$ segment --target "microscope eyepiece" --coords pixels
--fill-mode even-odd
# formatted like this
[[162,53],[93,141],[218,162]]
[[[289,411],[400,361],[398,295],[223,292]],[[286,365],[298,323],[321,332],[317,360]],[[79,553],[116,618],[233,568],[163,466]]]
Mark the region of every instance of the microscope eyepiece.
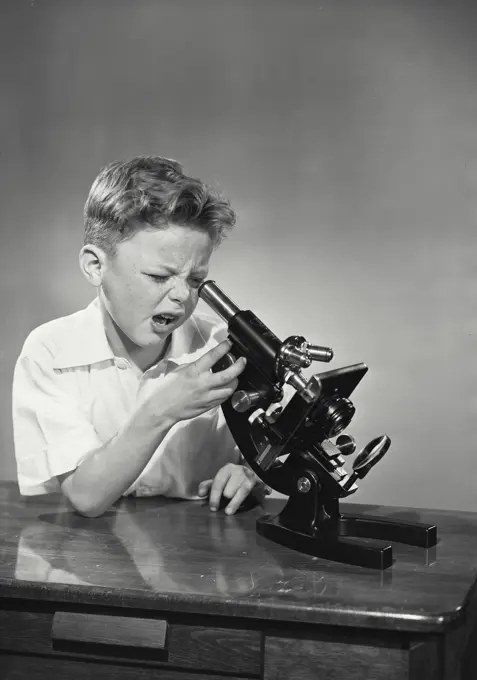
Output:
[[199,297],[203,299],[213,310],[227,322],[229,322],[240,310],[220,289],[213,280],[208,280],[201,284],[198,290]]

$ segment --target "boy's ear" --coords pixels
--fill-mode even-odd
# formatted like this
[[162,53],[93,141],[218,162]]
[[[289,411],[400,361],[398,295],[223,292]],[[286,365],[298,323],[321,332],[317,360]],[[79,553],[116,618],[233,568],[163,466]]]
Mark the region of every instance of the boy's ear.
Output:
[[95,287],[99,287],[102,283],[104,272],[106,271],[108,262],[106,253],[100,248],[94,245],[87,244],[81,248],[79,256],[79,263],[82,272],[88,282]]

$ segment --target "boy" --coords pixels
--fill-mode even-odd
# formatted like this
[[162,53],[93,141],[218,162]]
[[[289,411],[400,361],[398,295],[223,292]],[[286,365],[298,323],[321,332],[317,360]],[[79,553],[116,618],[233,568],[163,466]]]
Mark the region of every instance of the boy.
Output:
[[210,257],[226,231],[235,224],[235,215],[227,200],[198,180],[185,176],[178,162],[160,157],[139,157],[126,162],[114,162],[104,168],[94,182],[85,205],[85,239],[80,254],[80,267],[88,282],[97,289],[97,297],[86,309],[39,326],[28,336],[16,365],[13,384],[13,426],[20,493],[29,496],[61,489],[77,511],[86,516],[100,516],[123,495],[161,495],[192,499],[208,497],[211,509],[216,511],[222,496],[229,501],[225,512],[233,514],[259,480],[247,466],[240,465],[240,454],[225,423],[220,405],[233,394],[246,361],[242,358],[222,372],[212,373],[210,369],[230,349],[224,326],[194,312],[198,299],[198,287],[207,277]]

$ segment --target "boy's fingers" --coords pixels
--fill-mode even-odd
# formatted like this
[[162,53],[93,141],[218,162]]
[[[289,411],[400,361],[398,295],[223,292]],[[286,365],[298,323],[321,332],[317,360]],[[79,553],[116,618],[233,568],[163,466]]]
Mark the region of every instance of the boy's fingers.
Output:
[[222,493],[223,497],[229,499],[229,500],[233,498],[242,484],[246,481],[242,475],[231,474],[224,488]]
[[225,513],[229,515],[234,513],[238,510],[242,503],[249,494],[250,492],[250,488],[244,481],[237,490],[231,500],[228,504],[225,509]]
[[[204,373],[209,371],[219,360],[225,356],[230,349],[232,343],[228,340],[226,340],[210,350],[197,360],[193,364],[197,373]],[[223,370],[213,373],[210,377],[211,383],[214,387],[217,386],[225,385],[239,376],[245,368],[246,360],[244,357],[240,357],[237,361]]]
[[208,479],[210,480],[205,480],[200,483],[198,489],[198,495],[201,496],[206,496],[209,492],[213,479]]
[[212,374],[211,381],[214,386],[218,386],[225,385],[234,380],[242,373],[246,365],[246,360],[244,357],[240,357],[233,365],[221,371]]
[[209,502],[210,509],[216,511],[219,507],[222,496],[223,491],[228,481],[231,474],[230,470],[225,467],[218,471],[210,487]]
[[204,372],[209,370],[231,349],[231,343],[228,339],[221,342],[195,361],[195,366],[198,372]]

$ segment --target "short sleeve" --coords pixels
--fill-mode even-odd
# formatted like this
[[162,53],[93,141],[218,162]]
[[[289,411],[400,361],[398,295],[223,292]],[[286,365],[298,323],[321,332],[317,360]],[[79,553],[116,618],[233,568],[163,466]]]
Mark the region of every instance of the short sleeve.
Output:
[[19,358],[15,367],[13,382],[12,399],[14,444],[19,488],[22,495],[33,495],[57,491],[59,487],[57,476],[74,470],[85,457],[92,451],[100,448],[101,443],[93,426],[77,401],[61,387],[59,373],[53,368],[51,358],[47,351],[37,351],[35,357],[23,354]]

